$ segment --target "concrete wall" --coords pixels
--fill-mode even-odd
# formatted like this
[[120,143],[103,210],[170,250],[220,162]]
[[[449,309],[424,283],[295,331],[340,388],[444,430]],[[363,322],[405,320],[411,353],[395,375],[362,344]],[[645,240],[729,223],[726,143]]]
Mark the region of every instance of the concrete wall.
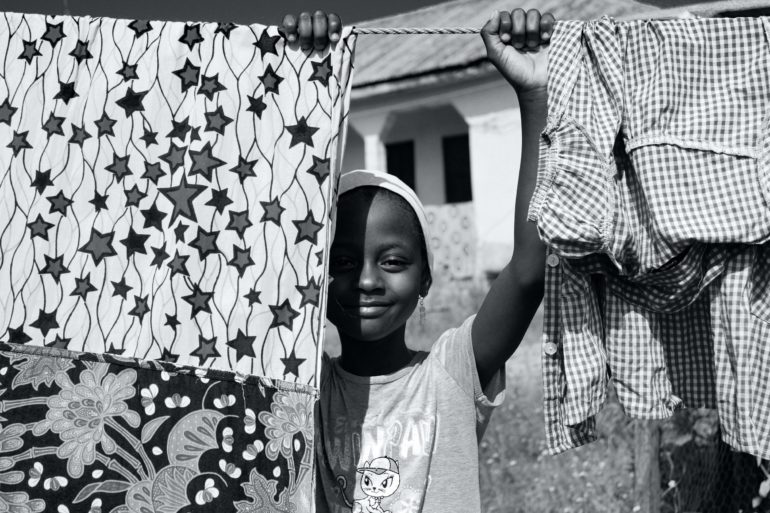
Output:
[[387,133],[382,135],[385,144],[410,140],[414,141],[415,157],[415,175],[416,191],[424,204],[442,204],[446,202],[444,183],[444,165],[442,145],[442,138],[449,135],[455,135],[467,133],[468,127],[457,111],[450,104],[445,106],[420,108],[412,111],[396,113],[394,122]]
[[513,246],[513,219],[521,146],[521,129],[517,98],[511,87],[496,75],[470,83],[445,84],[440,87],[401,91],[351,102],[350,131],[357,131],[362,137],[349,137],[343,169],[351,169],[362,161],[368,166],[386,169],[384,146],[388,143],[413,139],[415,143],[416,176],[417,192],[425,204],[444,204],[442,136],[464,133],[469,134],[472,191],[475,211],[478,273],[497,272],[509,261]]
[[365,168],[365,164],[364,141],[361,135],[351,126],[349,126],[347,132],[347,138],[342,163],[342,172]]
[[[386,132],[380,135],[384,145],[407,141],[414,141],[415,173],[416,191],[425,205],[439,205],[445,203],[444,168],[442,138],[448,136],[468,133],[468,126],[452,104],[443,106],[426,107],[408,111],[393,112]],[[348,131],[348,136],[343,163],[343,171],[360,168],[365,165],[364,140],[352,126]]]

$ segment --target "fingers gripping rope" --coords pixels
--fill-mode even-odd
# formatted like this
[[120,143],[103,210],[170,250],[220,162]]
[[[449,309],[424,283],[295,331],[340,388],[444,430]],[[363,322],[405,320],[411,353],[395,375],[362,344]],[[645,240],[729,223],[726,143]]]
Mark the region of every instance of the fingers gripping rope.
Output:
[[356,34],[371,35],[371,34],[382,35],[407,35],[430,34],[444,35],[471,34],[479,34],[481,29],[475,28],[460,27],[442,28],[420,27],[394,28],[368,27],[354,27],[352,31]]

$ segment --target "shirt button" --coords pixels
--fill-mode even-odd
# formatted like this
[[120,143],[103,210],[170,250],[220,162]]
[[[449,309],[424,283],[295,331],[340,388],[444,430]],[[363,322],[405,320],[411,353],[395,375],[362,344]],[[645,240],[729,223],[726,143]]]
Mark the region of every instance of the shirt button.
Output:
[[559,265],[560,261],[559,257],[555,254],[549,254],[546,260],[547,265],[551,267],[556,267]]
[[558,349],[556,344],[552,342],[548,342],[544,344],[544,351],[547,355],[552,356],[556,354]]

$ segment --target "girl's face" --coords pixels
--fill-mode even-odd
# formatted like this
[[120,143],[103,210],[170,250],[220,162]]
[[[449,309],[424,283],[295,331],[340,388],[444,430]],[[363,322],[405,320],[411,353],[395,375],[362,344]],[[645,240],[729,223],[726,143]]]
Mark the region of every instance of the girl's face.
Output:
[[327,317],[337,328],[341,335],[360,341],[381,341],[403,327],[417,305],[418,295],[427,293],[427,286],[423,274],[424,265],[420,240],[411,227],[412,223],[403,209],[384,196],[379,195],[369,198],[354,191],[338,207],[335,237],[331,248],[329,297]]

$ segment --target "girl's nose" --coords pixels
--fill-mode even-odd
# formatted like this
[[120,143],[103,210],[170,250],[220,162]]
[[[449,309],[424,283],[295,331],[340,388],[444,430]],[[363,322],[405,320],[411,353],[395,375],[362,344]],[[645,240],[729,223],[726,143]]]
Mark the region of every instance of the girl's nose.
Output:
[[359,274],[358,285],[360,290],[374,290],[382,286],[380,271],[377,265],[373,263],[364,263]]

